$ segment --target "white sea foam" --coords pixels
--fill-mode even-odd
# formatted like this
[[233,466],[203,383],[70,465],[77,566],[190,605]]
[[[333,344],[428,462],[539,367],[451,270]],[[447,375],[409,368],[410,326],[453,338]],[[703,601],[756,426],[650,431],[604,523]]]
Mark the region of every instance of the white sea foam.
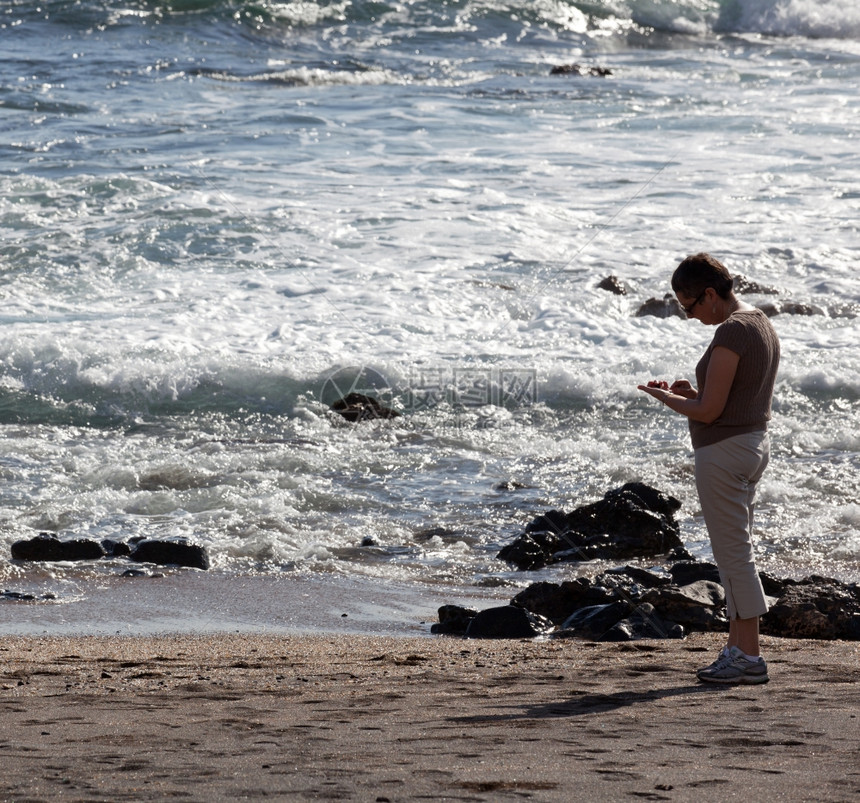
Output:
[[721,18],[722,24],[738,30],[782,36],[797,36],[819,38],[860,39],[860,8],[851,0],[741,0],[724,4],[724,11]]

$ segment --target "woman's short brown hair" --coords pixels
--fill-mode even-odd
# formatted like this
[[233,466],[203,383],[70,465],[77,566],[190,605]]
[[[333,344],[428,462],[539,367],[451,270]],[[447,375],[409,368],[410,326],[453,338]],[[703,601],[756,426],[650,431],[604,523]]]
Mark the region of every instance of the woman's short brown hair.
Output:
[[680,263],[674,272],[671,281],[672,288],[675,293],[688,298],[697,298],[709,287],[713,288],[721,298],[728,298],[731,294],[733,287],[733,278],[721,262],[707,253],[699,253],[687,257]]

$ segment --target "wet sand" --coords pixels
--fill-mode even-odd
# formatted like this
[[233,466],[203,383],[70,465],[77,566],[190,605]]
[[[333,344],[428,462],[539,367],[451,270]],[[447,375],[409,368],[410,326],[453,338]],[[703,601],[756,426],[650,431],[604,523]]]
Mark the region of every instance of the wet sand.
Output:
[[763,639],[772,680],[763,686],[715,687],[697,684],[692,670],[712,660],[720,637],[700,634],[679,641],[598,644],[575,641],[466,641],[452,638],[233,634],[227,635],[139,637],[1,637],[0,645],[0,801],[329,800],[388,801],[421,800],[781,800],[850,801],[860,795],[860,644]]

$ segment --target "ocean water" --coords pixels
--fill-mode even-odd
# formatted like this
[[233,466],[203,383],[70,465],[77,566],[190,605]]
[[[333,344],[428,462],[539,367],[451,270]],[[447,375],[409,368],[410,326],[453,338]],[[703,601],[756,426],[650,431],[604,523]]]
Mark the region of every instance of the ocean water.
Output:
[[[635,314],[646,299],[664,296],[673,267],[687,254],[707,249],[762,289],[745,300],[774,305],[783,354],[774,403],[772,463],[758,491],[757,546],[761,566],[782,575],[825,574],[855,580],[860,566],[860,278],[860,142],[860,6],[848,0],[609,0],[504,0],[291,2],[219,0],[11,0],[0,7],[0,588],[56,594],[58,600],[93,599],[127,567],[122,561],[34,566],[8,561],[10,544],[41,532],[87,538],[184,537],[206,545],[219,578],[306,578],[316,584],[508,594],[536,579],[565,577],[594,567],[568,565],[520,574],[494,555],[540,511],[584,505],[626,481],[642,480],[680,498],[683,537],[695,555],[710,557],[692,480],[692,458],[685,422],[635,389],[644,379],[688,377],[714,331],[696,322]],[[373,393],[403,414],[397,419],[351,424],[329,411],[329,403],[349,389]],[[611,274],[628,288],[623,296],[596,287]],[[14,623],[23,606],[1,603],[0,622]],[[552,67],[575,64],[581,73],[551,74]]]

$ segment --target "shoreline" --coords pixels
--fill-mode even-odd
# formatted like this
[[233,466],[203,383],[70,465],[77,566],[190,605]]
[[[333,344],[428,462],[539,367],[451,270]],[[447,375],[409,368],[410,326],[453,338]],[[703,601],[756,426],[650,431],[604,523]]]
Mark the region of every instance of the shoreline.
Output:
[[761,639],[773,679],[763,686],[717,687],[697,683],[692,671],[711,660],[721,640],[720,634],[692,634],[686,640],[605,644],[567,640],[498,641],[355,635],[177,634],[161,636],[6,636],[0,639],[0,800],[162,800],[172,797],[211,801],[244,799],[449,800],[546,800],[646,798],[656,800],[724,800],[726,796],[750,794],[761,800],[850,800],[860,792],[860,643]]
[[[0,601],[0,636],[141,636],[242,633],[249,634],[310,634],[317,633],[383,635],[405,637],[430,633],[430,625],[438,620],[438,607],[450,603],[482,608],[508,603],[518,589],[510,586],[465,588],[448,585],[407,584],[370,578],[317,574],[242,575],[188,570],[165,569],[160,575],[128,578],[113,574],[67,583],[69,592],[54,601]],[[75,585],[84,589],[75,594]]]

